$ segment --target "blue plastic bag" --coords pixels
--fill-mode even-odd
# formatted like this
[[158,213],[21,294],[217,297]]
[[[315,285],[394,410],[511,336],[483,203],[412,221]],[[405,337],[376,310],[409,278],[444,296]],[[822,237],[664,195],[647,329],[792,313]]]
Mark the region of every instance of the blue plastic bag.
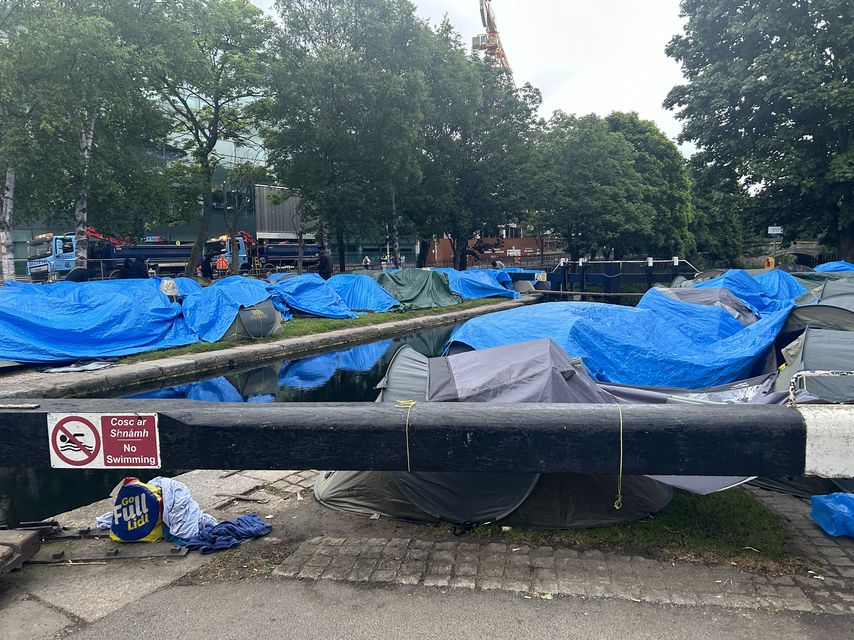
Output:
[[829,495],[819,496],[812,496],[811,501],[812,507],[811,516],[818,525],[829,535],[836,537],[845,535],[854,538],[854,494],[846,493],[834,493]]

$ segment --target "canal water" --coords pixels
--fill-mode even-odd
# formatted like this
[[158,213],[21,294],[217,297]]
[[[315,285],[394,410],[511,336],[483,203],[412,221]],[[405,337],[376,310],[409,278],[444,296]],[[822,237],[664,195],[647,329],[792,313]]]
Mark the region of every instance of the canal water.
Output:
[[[247,371],[129,395],[133,398],[169,398],[227,402],[373,402],[377,394],[375,387],[382,378],[393,355],[402,345],[408,345],[427,356],[439,356],[455,325],[424,330],[418,333],[291,361],[271,364]],[[123,477],[136,474],[131,470],[90,470],[16,469],[0,468],[0,523],[15,526],[21,522],[42,519],[104,498]],[[159,473],[152,470],[143,470],[138,473],[145,480]],[[158,470],[165,475],[174,475],[179,470]]]

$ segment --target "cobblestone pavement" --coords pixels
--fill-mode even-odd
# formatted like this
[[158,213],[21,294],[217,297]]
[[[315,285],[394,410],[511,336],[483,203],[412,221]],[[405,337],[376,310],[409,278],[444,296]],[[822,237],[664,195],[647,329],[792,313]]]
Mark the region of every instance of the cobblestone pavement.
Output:
[[748,489],[792,524],[796,549],[821,570],[795,575],[768,575],[752,573],[730,565],[704,565],[685,562],[667,562],[634,555],[547,546],[534,547],[496,543],[481,543],[457,539],[442,541],[419,539],[416,526],[405,530],[416,535],[409,537],[315,537],[304,541],[273,573],[283,578],[411,585],[520,592],[539,598],[560,595],[582,597],[611,597],[641,602],[683,605],[711,605],[750,609],[780,609],[854,615],[854,540],[828,538],[809,518],[807,501],[772,492]]

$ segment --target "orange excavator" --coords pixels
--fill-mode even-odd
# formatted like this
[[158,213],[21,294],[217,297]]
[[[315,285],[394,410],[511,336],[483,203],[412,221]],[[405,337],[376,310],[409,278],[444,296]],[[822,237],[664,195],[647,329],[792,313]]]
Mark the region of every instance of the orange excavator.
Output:
[[506,70],[510,82],[515,86],[513,75],[505,53],[497,27],[494,12],[491,5],[491,0],[480,0],[480,11],[482,22],[486,33],[472,37],[472,49],[480,51],[484,51],[486,55],[494,59],[498,66]]

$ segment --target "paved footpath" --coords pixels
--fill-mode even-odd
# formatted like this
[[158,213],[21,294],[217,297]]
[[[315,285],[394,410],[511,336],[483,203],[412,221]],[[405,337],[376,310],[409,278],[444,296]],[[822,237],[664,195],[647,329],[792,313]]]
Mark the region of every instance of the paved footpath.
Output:
[[[128,621],[155,618],[158,609],[167,612],[157,634],[162,637],[295,637],[378,637],[395,636],[434,637],[446,627],[464,637],[481,637],[484,629],[497,629],[499,637],[522,637],[518,621],[525,621],[533,635],[596,638],[731,637],[735,638],[854,638],[854,540],[827,538],[809,519],[806,501],[751,488],[756,495],[792,523],[795,547],[813,563],[817,571],[790,575],[754,573],[729,565],[707,565],[564,547],[514,545],[467,536],[456,537],[437,528],[340,513],[322,507],[311,496],[313,472],[267,471],[194,471],[180,476],[205,509],[224,519],[255,510],[275,526],[270,536],[210,557],[191,553],[186,558],[98,563],[94,565],[26,566],[23,571],[0,578],[0,639],[64,637],[109,638],[142,637]],[[95,516],[109,509],[109,499],[64,515],[62,522],[90,526]],[[254,504],[223,498],[220,493],[267,499],[269,503]],[[381,610],[371,618],[359,606],[370,601]],[[569,626],[542,626],[552,616]],[[394,617],[406,613],[411,619],[411,627]],[[712,634],[716,620],[728,633]],[[492,612],[467,616],[466,611]],[[303,619],[296,631],[289,625]]]

